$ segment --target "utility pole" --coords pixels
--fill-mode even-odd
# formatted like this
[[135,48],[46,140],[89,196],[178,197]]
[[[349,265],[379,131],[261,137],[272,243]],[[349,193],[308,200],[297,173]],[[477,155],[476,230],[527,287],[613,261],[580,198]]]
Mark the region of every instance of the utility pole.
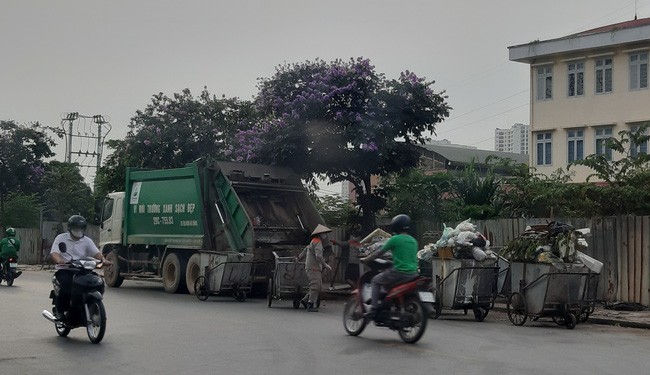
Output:
[[[66,138],[66,162],[71,163],[78,163],[80,168],[94,168],[97,172],[101,166],[101,160],[103,147],[105,138],[112,128],[109,122],[101,115],[95,115],[91,116],[81,115],[77,112],[70,112],[63,117],[61,123],[61,127]],[[96,132],[92,128],[92,124],[96,124]],[[72,159],[72,155],[76,155],[76,160]],[[91,163],[95,158],[95,164]]]

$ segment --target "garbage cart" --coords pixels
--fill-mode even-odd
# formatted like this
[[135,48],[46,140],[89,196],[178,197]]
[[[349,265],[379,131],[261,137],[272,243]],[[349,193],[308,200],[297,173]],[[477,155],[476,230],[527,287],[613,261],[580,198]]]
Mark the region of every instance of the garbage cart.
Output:
[[229,293],[239,302],[245,301],[247,294],[251,292],[254,268],[253,265],[253,254],[249,253],[223,252],[201,252],[201,264],[207,264],[202,270],[199,276],[194,283],[194,292],[198,299],[204,301],[211,295],[218,295],[224,293]]
[[513,325],[522,326],[530,316],[533,321],[543,317],[550,317],[559,325],[564,325],[569,329],[573,329],[578,322],[578,318],[584,310],[589,271],[583,264],[559,263],[555,264],[514,261],[511,265],[511,293],[508,298],[507,307],[508,316]]
[[293,301],[293,307],[297,310],[300,306],[300,302],[309,288],[309,282],[306,275],[305,267],[305,263],[297,261],[293,256],[280,256],[277,252],[273,252],[275,264],[272,274],[268,281],[267,298],[268,307],[271,308],[273,300],[289,299]]
[[435,300],[431,317],[436,319],[441,315],[442,309],[463,310],[466,315],[468,310],[473,310],[476,321],[483,321],[493,307],[497,292],[499,269],[496,261],[485,261],[481,262],[471,259],[450,259],[434,257],[432,263],[433,286],[435,290]]
[[579,322],[586,322],[590,316],[594,311],[597,300],[598,284],[600,278],[600,274],[589,270],[586,275],[586,286],[584,294],[582,310],[580,315],[578,318]]

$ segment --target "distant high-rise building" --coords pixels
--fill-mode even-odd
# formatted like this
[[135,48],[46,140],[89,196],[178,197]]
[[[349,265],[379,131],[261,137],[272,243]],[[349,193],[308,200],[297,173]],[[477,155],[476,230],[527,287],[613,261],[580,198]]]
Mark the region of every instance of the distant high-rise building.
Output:
[[516,123],[509,129],[501,129],[499,128],[495,129],[495,151],[525,154],[529,154],[529,125],[525,125],[520,123]]

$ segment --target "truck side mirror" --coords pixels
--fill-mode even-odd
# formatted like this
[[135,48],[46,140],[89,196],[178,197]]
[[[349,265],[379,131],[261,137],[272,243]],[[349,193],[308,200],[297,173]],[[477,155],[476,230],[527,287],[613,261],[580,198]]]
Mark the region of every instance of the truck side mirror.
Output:
[[60,242],[58,245],[59,250],[61,253],[65,253],[67,252],[67,248],[65,243],[64,242]]

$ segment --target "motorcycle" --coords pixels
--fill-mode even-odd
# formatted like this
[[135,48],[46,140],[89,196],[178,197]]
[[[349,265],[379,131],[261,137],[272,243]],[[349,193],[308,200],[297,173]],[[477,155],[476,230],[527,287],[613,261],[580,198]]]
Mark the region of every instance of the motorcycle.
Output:
[[[394,286],[388,291],[382,290],[379,307],[373,319],[376,326],[383,327],[398,331],[400,338],[406,343],[415,343],[422,337],[426,329],[428,318],[428,311],[431,311],[431,305],[434,301],[431,278],[417,275],[411,280]],[[379,258],[367,265],[371,268],[360,277],[357,289],[353,290],[352,295],[346,303],[343,312],[343,319],[344,327],[349,335],[354,336],[361,334],[370,320],[367,314],[371,306],[371,281],[373,277],[383,270],[392,267],[392,262]]]
[[15,280],[22,272],[17,270],[17,257],[10,257],[5,260],[1,266],[0,271],[0,282],[6,281],[7,286],[12,286]]
[[[66,311],[58,312],[55,305],[51,311],[43,310],[42,314],[45,318],[54,323],[57,334],[62,337],[66,337],[73,328],[86,327],[88,337],[92,343],[96,344],[102,341],[106,328],[106,314],[103,302],[103,295],[105,288],[104,279],[93,271],[101,262],[94,258],[74,259],[66,263],[69,269],[74,270],[73,278],[69,301]],[[49,293],[54,306],[61,291],[61,286],[58,280],[53,275],[53,290]],[[65,243],[59,243],[59,249],[62,253],[66,252]]]

